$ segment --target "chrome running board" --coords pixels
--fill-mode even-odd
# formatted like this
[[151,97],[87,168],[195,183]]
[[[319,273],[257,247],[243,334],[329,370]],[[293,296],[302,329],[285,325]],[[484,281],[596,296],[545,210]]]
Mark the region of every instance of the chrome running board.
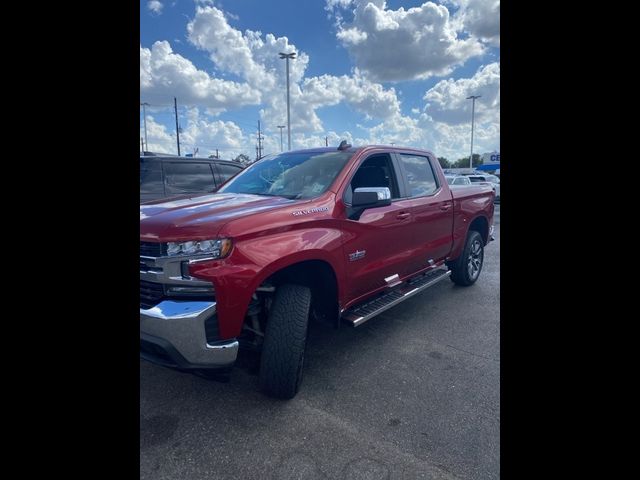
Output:
[[434,285],[444,279],[450,276],[451,271],[443,269],[436,269],[415,277],[403,283],[398,287],[382,295],[366,301],[347,310],[343,313],[341,318],[346,322],[356,327],[362,324],[370,319]]

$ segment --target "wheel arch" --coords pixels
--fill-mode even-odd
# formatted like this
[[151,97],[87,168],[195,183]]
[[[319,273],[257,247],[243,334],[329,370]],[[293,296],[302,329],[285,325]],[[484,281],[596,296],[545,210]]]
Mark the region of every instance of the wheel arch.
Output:
[[483,215],[479,215],[470,223],[466,234],[468,237],[469,231],[477,231],[481,236],[485,245],[487,245],[489,241],[489,222],[487,218]]
[[339,287],[337,274],[331,263],[323,259],[316,258],[296,261],[280,267],[264,277],[255,288],[265,285],[271,285],[277,287],[283,284],[295,284],[309,287],[312,295],[312,306],[329,319],[337,318],[339,311]]

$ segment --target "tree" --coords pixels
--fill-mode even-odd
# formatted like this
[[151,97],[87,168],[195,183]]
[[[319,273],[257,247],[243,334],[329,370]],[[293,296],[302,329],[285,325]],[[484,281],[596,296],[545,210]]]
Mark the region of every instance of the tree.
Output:
[[250,159],[247,155],[243,154],[240,154],[232,161],[237,162],[243,165],[246,165],[250,163]]
[[443,169],[447,168],[451,168],[451,162],[450,162],[444,157],[439,157],[437,158],[440,164],[440,165]]
[[[469,157],[464,157],[457,160],[457,161],[453,163],[451,168],[469,168]],[[481,158],[479,154],[478,154],[473,153],[473,167],[475,167],[481,164]]]

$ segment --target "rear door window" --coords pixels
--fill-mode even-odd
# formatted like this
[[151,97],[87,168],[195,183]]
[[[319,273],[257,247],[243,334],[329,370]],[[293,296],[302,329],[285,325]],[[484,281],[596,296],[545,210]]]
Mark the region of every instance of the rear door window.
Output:
[[162,171],[160,162],[141,159],[140,162],[140,194],[164,194],[164,189],[162,177]]
[[203,193],[210,192],[216,189],[212,168],[208,163],[166,162],[164,166],[167,193],[171,194],[192,193]]
[[234,176],[242,170],[242,168],[238,166],[238,167],[234,166],[234,165],[218,163],[217,167],[219,175],[219,184],[226,182],[230,178]]

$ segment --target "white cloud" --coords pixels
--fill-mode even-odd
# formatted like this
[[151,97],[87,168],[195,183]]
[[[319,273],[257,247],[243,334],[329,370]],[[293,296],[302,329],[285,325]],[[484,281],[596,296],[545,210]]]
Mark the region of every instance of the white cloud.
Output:
[[459,10],[456,14],[461,20],[465,31],[487,43],[492,46],[500,47],[500,0],[458,0]]
[[[264,138],[264,153],[280,152],[280,132],[275,125],[286,125],[285,61],[278,58],[278,53],[297,51],[298,57],[290,62],[292,139],[292,148],[324,147],[326,135],[330,145],[336,145],[344,138],[354,145],[391,143],[427,149],[454,160],[469,154],[470,101],[464,99],[472,93],[483,96],[476,104],[476,130],[474,138],[474,152],[499,149],[499,63],[488,64],[470,78],[442,80],[424,94],[424,110],[414,109],[405,117],[397,89],[386,88],[375,80],[372,71],[356,67],[349,75],[304,77],[310,58],[286,38],[251,30],[240,31],[231,26],[225,13],[210,2],[197,2],[195,16],[188,24],[188,41],[207,54],[215,66],[215,74],[196,68],[191,61],[172,51],[168,42],[157,42],[150,48],[141,47],[140,76],[142,101],[170,104],[175,95],[180,105],[199,105],[181,116],[183,154],[198,146],[200,155],[214,154],[217,147],[222,158],[233,158],[241,152],[255,158],[256,131],[249,126],[250,120],[235,122],[211,118],[226,109],[234,109],[244,105],[259,105]],[[429,2],[416,9],[388,11],[384,1],[372,0],[365,5],[357,0],[329,0],[333,8],[355,7],[369,10],[349,25],[341,24],[339,32],[344,32],[342,40],[357,49],[362,44],[375,50],[383,37],[389,41],[411,34],[398,61],[403,64],[421,60],[417,46],[430,46],[424,35],[435,35],[450,47],[443,55],[458,59],[456,48],[463,48],[466,43],[455,36],[466,18],[461,14],[474,6],[472,0],[460,6],[455,19],[449,18],[447,9]],[[342,132],[327,131],[317,112],[324,108],[343,104],[362,115],[367,123]],[[153,116],[158,112],[148,109],[149,148],[174,154],[176,150],[171,121],[165,127]],[[431,64],[430,70],[409,65],[399,67],[407,79],[449,71],[453,66],[444,62],[440,71]],[[468,45],[482,48],[478,40],[469,38]],[[215,77],[233,75],[239,81],[230,81]],[[380,56],[391,55],[389,48],[384,48]],[[442,54],[444,46],[438,45],[435,51]],[[283,134],[286,149],[286,128]],[[486,29],[484,39],[490,38]]]
[[398,81],[447,75],[470,58],[484,54],[485,48],[482,43],[474,37],[463,39],[458,36],[457,25],[450,16],[449,11],[445,6],[430,2],[406,10],[402,7],[396,10],[387,9],[385,0],[353,0],[352,2],[327,0],[327,9],[353,7],[353,20],[350,24],[338,17],[338,30],[336,35],[352,56],[358,68],[377,81]]
[[355,0],[326,0],[326,3],[325,10],[331,11],[336,8],[338,7],[345,8],[351,5],[354,1]]
[[[189,41],[197,47],[208,52],[211,59],[218,67],[244,78],[253,85],[262,84],[266,88],[273,87],[275,83],[275,74],[267,69],[264,65],[256,61],[252,48],[261,47],[257,43],[259,33],[248,31],[246,36],[229,25],[223,11],[212,6],[196,7],[196,16],[187,26]],[[285,37],[281,43],[286,43]]]
[[[191,153],[198,147],[198,156],[207,156],[215,154],[217,149],[221,158],[232,159],[241,153],[251,152],[251,135],[246,135],[238,125],[231,121],[214,120],[210,121],[202,117],[197,108],[191,108],[180,119],[181,131],[180,136],[181,154]],[[156,119],[153,114],[147,114],[147,127],[148,151],[173,154],[177,154],[177,143],[175,135],[175,128],[167,127]],[[144,130],[141,126],[140,135],[144,139]]]
[[476,73],[471,78],[449,79],[440,81],[424,94],[423,99],[427,102],[426,111],[435,121],[442,122],[453,125],[470,121],[472,101],[466,98],[472,95],[482,95],[475,103],[475,119],[479,122],[488,121],[498,123],[500,108],[500,64],[496,62],[480,67]]
[[343,102],[352,106],[368,118],[384,119],[400,112],[400,103],[393,88],[386,90],[380,84],[371,82],[356,71],[353,76],[344,75],[339,77],[328,75],[306,79],[303,84],[304,91],[302,99],[316,106],[334,105]]
[[170,44],[166,41],[159,41],[154,43],[151,49],[140,47],[140,88],[141,98],[150,103],[167,103],[175,96],[184,104],[195,104],[208,107],[218,111],[249,105],[259,104],[261,99],[260,92],[246,84],[214,78],[207,73],[196,68],[191,61],[172,51]]
[[304,78],[309,59],[308,55],[289,42],[288,38],[249,30],[242,32],[230,26],[224,13],[214,6],[196,7],[196,15],[188,25],[189,41],[197,47],[207,52],[218,68],[231,72],[243,78],[255,90],[260,92],[266,106],[261,112],[262,118],[273,119],[277,123],[286,121],[285,62],[279,58],[279,53],[296,51],[298,55],[294,60],[290,60],[290,86],[292,129],[318,133],[325,130],[315,110],[345,102],[369,118],[385,118],[400,110],[400,106],[394,89],[385,90],[382,86],[366,79],[356,70],[352,76],[339,76],[323,75],[318,77]]
[[466,98],[472,95],[482,95],[475,103],[474,152],[483,152],[499,149],[500,137],[500,63],[492,63],[482,67],[470,78],[450,79],[439,82],[426,92],[423,98],[426,102],[424,120],[431,124],[443,151],[456,152],[456,159],[460,156],[460,152],[468,151],[470,147],[470,130],[472,101]]
[[163,5],[160,1],[156,0],[150,0],[152,1],[148,1],[147,6],[148,9],[152,12],[157,15],[161,14],[163,9]]

